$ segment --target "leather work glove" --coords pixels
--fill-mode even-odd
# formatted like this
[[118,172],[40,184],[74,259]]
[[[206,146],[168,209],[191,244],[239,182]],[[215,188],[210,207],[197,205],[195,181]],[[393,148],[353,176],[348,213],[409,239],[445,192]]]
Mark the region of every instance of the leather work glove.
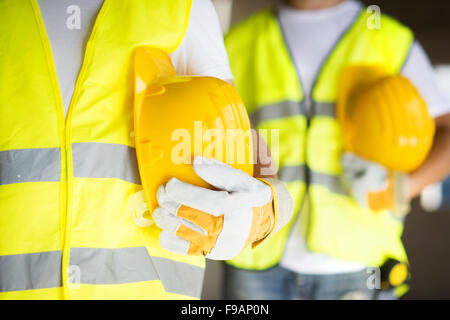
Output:
[[160,237],[161,246],[165,249],[179,254],[192,255],[203,255],[210,259],[221,260],[231,259],[249,245],[255,246],[285,225],[291,219],[293,208],[293,203],[283,183],[275,179],[259,180],[240,170],[218,161],[201,157],[195,157],[193,164],[194,170],[198,176],[218,190],[213,190],[195,186],[173,178],[165,185],[160,186],[157,193],[158,206],[153,213],[154,221],[162,230]]
[[401,217],[407,214],[409,210],[409,201],[407,197],[407,188],[408,178],[406,174],[390,170],[376,163],[364,159],[348,152],[343,154],[341,161],[344,173],[343,178],[344,185],[346,185],[353,197],[360,206],[376,211],[387,209],[391,211],[395,215]]

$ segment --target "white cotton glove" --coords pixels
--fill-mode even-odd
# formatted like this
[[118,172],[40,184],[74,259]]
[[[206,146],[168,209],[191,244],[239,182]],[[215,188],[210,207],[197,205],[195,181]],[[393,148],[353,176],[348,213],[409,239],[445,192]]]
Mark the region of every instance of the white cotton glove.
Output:
[[343,181],[358,204],[363,207],[376,211],[387,209],[400,217],[406,215],[409,210],[409,201],[407,198],[407,186],[408,180],[407,175],[399,172],[389,170],[378,164],[364,159],[352,153],[344,153],[341,159],[343,170]]
[[[195,186],[173,178],[165,185],[160,186],[157,193],[157,198],[159,206],[153,213],[154,220],[161,229],[160,240],[161,246],[165,249],[176,253],[188,255],[203,255],[210,259],[221,260],[231,259],[238,254],[249,244],[255,245],[270,235],[275,229],[278,219],[274,204],[271,184],[263,182],[241,171],[221,162],[211,159],[196,157],[193,164],[194,172],[217,190],[213,190]],[[288,219],[282,219],[282,225],[286,224]]]

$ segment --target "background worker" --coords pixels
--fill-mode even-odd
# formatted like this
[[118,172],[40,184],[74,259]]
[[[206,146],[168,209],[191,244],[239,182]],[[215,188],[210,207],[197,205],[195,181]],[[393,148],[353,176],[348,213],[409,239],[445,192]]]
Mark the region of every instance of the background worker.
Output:
[[352,198],[341,185],[344,172],[341,164],[342,146],[335,110],[338,93],[340,72],[345,66],[358,63],[383,65],[393,74],[402,74],[414,84],[427,104],[429,112],[435,120],[436,131],[432,148],[423,164],[409,175],[403,186],[407,191],[408,200],[417,196],[426,185],[445,178],[450,170],[450,102],[445,100],[438,90],[432,66],[419,43],[413,39],[412,32],[391,18],[381,14],[379,29],[374,22],[374,16],[357,1],[329,0],[291,0],[272,10],[259,12],[233,28],[226,38],[226,44],[236,85],[247,107],[254,126],[258,128],[280,128],[279,177],[286,182],[295,203],[295,212],[300,212],[292,223],[253,251],[245,251],[230,262],[225,271],[225,298],[234,299],[374,299],[378,290],[369,290],[367,266],[382,266],[386,258],[407,259],[401,243],[401,224],[387,213],[383,214],[383,223],[396,227],[387,231],[373,223],[364,225],[364,219],[357,219],[369,214],[365,208],[357,208]]
[[[131,1],[107,0],[32,0],[0,1],[0,34],[4,45],[0,57],[0,208],[0,298],[11,299],[153,299],[200,298],[205,260],[169,252],[161,246],[156,229],[144,231],[135,225],[127,206],[128,199],[141,189],[134,148],[133,127],[133,94],[132,55],[137,46],[148,45],[170,54],[178,74],[211,76],[230,81],[232,77],[228,64],[221,31],[213,5],[209,0]],[[257,203],[248,202],[248,210],[261,205],[271,206],[276,193],[267,184],[226,166],[229,176],[237,176],[255,188],[249,189],[264,199]],[[204,167],[205,175],[214,185],[214,168],[224,165],[215,163]],[[248,237],[250,243],[269,235],[275,224],[267,225],[259,237]],[[229,248],[217,238],[223,230],[216,227],[216,239],[223,251]],[[179,185],[174,189],[183,195],[182,189]],[[230,230],[230,220],[222,227]],[[171,190],[166,190],[171,202]]]

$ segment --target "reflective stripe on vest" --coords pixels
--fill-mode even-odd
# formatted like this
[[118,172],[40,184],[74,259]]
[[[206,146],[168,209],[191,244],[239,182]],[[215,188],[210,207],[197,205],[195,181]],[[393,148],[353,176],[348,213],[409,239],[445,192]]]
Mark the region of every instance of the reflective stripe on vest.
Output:
[[[300,115],[307,116],[308,112],[306,109],[305,102],[299,103],[295,101],[284,101],[282,102],[263,106],[258,108],[249,115],[252,124],[256,126],[261,122],[277,119],[280,119],[292,116]],[[336,118],[335,103],[322,103],[318,102],[314,104],[314,114],[311,114],[311,116],[322,116]]]
[[[310,171],[310,175],[311,183],[319,185],[326,187],[330,191],[338,194],[349,195],[342,185],[341,179],[339,176],[321,173],[320,172]],[[282,180],[286,182],[297,181],[305,181],[305,173],[308,168],[304,165],[297,166],[286,166],[280,167],[278,173],[278,177]]]
[[306,112],[305,107],[303,102],[300,103],[295,101],[283,101],[281,102],[264,106],[257,109],[251,113],[249,115],[251,123],[256,127],[260,122],[277,119],[284,118],[297,115],[301,115],[305,116]]
[[[74,177],[87,178],[115,178],[136,184],[140,184],[139,172],[138,172],[136,156],[134,148],[125,145],[94,143],[76,143],[72,145]],[[40,148],[38,149],[32,149],[10,150],[0,152],[0,164],[2,168],[0,172],[0,185],[28,182],[60,181],[61,162],[60,155],[61,150],[58,148]]]
[[134,148],[125,145],[96,143],[72,143],[73,167],[74,177],[85,178],[112,178],[119,179],[136,184],[140,184],[140,180],[135,150]]
[[60,156],[61,150],[58,148],[38,148],[36,149],[7,150],[0,152],[0,185],[28,182],[51,181],[57,182],[60,180],[61,170],[61,160]]
[[[134,147],[133,128],[133,89],[132,58],[134,50],[141,45],[152,46],[169,53],[174,51],[182,41],[188,24],[191,0],[158,1],[154,0],[130,1],[105,0],[93,27],[67,116],[65,117],[50,45],[36,0],[5,0],[0,2],[0,33],[4,42],[0,55],[0,192],[0,298],[18,298],[135,299],[200,298],[204,266],[203,257],[190,257],[172,254],[162,249],[159,243],[159,231],[156,227],[140,228],[134,224],[128,201],[130,196],[141,190]],[[81,287],[75,290],[72,283],[79,283]]]
[[[72,145],[73,155],[73,165],[74,177],[85,178],[112,178],[119,179],[136,184],[140,184],[139,174],[136,160],[135,149],[127,146],[111,144],[91,143],[77,143]],[[4,184],[13,183],[39,181],[58,181],[60,172],[60,158],[58,157],[60,150],[56,149],[35,149],[13,150],[0,152],[0,163],[7,169],[0,172],[0,185]],[[337,193],[344,193],[340,184],[339,177],[316,172],[312,172],[312,182],[325,186]],[[298,166],[281,166],[278,173],[281,180],[285,181],[304,180],[306,167],[303,164]]]
[[[145,247],[109,249],[101,248],[72,248],[70,262],[71,284],[100,284],[107,285],[156,280],[161,280],[166,291],[187,296],[199,297],[201,293],[203,277],[203,268],[188,264],[159,257],[150,257]],[[54,288],[62,286],[61,265],[62,251],[47,252],[0,256],[0,292],[49,288]],[[189,273],[189,277],[184,276]]]
[[[402,225],[387,212],[376,214],[357,206],[342,184],[340,158],[343,151],[339,125],[336,118],[336,105],[339,74],[343,66],[350,64],[381,64],[392,74],[397,74],[406,58],[413,39],[411,31],[385,15],[381,16],[383,28],[375,31],[366,27],[367,14],[362,10],[345,32],[323,64],[315,82],[312,92],[305,95],[282,30],[273,11],[267,10],[256,14],[234,27],[226,37],[226,44],[235,83],[253,120],[252,125],[262,129],[278,129],[280,139],[275,156],[279,156],[279,175],[286,183],[299,211],[305,191],[304,183],[309,182],[309,196],[311,204],[309,211],[307,238],[308,250],[343,259],[371,265],[379,265],[389,256],[401,261],[407,259],[400,238]],[[252,269],[264,269],[276,264],[282,256],[283,247],[289,232],[285,230],[281,236],[268,239],[264,245],[244,252],[229,263],[237,267]],[[309,111],[301,101],[311,101]]]
[[49,288],[58,287],[62,285],[61,276],[61,264],[62,256],[61,251],[50,251],[37,253],[23,254],[0,256],[0,292]]

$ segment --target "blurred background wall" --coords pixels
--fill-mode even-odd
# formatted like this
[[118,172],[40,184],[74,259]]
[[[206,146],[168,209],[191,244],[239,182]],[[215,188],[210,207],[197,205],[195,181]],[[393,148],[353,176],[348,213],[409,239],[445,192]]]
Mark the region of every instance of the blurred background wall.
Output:
[[[407,299],[450,299],[450,177],[445,182],[430,186],[422,193],[421,197],[413,200],[411,213],[407,216],[403,240],[410,260],[412,276],[411,283],[411,290],[402,298]],[[448,96],[450,102],[450,0],[444,0],[379,0],[380,1],[361,1],[367,5],[378,5],[383,13],[388,13],[414,30],[417,39],[425,49],[436,69],[442,89]],[[221,22],[222,28],[225,34],[229,27],[253,13],[261,9],[276,4],[276,0],[213,0]],[[208,260],[202,299],[222,299],[222,263]]]

